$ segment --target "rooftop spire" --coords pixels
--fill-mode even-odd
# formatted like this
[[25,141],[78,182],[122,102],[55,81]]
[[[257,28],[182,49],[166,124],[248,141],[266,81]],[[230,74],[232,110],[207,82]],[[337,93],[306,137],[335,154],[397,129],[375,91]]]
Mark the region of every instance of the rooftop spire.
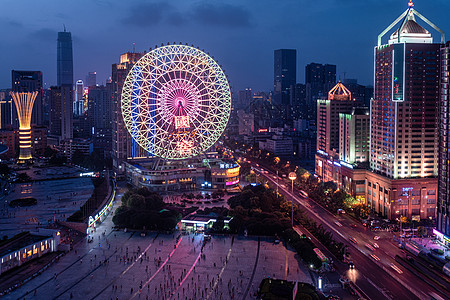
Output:
[[411,0],[410,0],[408,4],[409,9],[410,8],[414,7],[413,1]]

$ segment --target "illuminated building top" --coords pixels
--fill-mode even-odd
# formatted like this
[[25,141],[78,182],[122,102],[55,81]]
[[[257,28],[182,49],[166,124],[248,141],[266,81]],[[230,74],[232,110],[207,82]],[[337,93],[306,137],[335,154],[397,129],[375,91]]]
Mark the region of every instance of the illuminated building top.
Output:
[[382,45],[381,41],[382,37],[396,25],[401,21],[400,27],[391,35],[388,44],[403,43],[433,43],[433,39],[431,33],[416,22],[415,17],[416,16],[426,23],[441,34],[441,43],[445,43],[445,33],[439,28],[421,14],[416,10],[414,9],[414,5],[412,1],[409,1],[407,10],[403,13],[391,24],[378,36],[378,48]]
[[351,93],[341,82],[339,79],[339,82],[329,91],[328,96],[328,100],[338,100],[342,101],[347,100],[352,100]]

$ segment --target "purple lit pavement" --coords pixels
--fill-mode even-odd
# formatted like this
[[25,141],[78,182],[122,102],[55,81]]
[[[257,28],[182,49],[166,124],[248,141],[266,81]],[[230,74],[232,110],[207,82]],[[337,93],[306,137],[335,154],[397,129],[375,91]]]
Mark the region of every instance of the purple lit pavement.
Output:
[[[307,268],[298,262],[294,252],[286,249],[282,244],[274,244],[272,238],[261,238],[258,250],[258,239],[254,237],[229,237],[213,236],[201,251],[204,236],[200,234],[182,235],[178,232],[174,234],[162,234],[152,233],[142,237],[139,232],[134,233],[112,230],[111,215],[96,231],[93,244],[84,240],[75,246],[75,250],[70,252],[42,274],[3,298],[11,299],[110,299],[253,299],[261,280],[268,276],[273,278],[293,280],[312,283],[311,275]],[[116,201],[116,208],[121,201]]]

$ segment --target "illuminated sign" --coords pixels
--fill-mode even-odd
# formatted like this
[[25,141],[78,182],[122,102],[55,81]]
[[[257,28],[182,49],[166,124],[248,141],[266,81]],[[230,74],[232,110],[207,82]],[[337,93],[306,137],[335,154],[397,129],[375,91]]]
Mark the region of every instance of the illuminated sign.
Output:
[[229,185],[233,185],[239,183],[239,179],[234,181],[228,182],[226,182],[227,187]]
[[413,187],[403,187],[402,190],[403,192],[407,192],[413,190]]
[[317,150],[317,153],[327,156],[329,155],[325,152],[321,150]]
[[404,101],[404,89],[405,85],[404,81],[405,77],[404,75],[405,69],[404,51],[405,44],[404,43],[400,44],[394,44],[393,56],[392,69],[393,67],[392,76],[392,101]]
[[176,129],[185,128],[190,128],[189,119],[189,117],[187,116],[175,116],[175,127]]
[[185,141],[181,141],[177,142],[177,147],[176,145],[177,150],[180,155],[190,155],[192,154],[193,142],[194,141],[189,141],[183,140]]
[[338,162],[334,162],[332,163],[336,166],[341,167],[341,163],[340,165]]
[[260,133],[264,132],[268,132],[268,129],[259,129],[258,132]]
[[340,164],[348,168],[353,169],[353,166],[350,164],[344,161],[340,161]]

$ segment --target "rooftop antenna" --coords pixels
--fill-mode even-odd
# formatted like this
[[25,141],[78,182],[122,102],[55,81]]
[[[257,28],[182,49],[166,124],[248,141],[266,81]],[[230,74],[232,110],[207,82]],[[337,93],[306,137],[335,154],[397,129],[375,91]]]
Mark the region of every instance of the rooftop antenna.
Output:
[[63,24],[64,32],[66,32],[66,28],[65,24]]
[[135,53],[135,43],[133,41],[133,53]]

